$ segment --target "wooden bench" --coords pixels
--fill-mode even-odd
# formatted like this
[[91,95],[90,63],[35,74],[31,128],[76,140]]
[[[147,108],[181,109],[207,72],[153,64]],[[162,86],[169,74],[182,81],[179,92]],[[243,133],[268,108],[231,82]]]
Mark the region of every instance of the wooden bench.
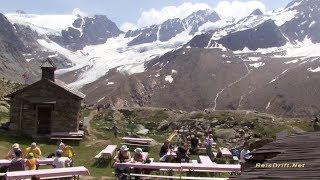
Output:
[[150,146],[153,141],[154,143],[154,139],[137,138],[125,137],[123,137],[122,140],[126,143],[137,144],[141,144],[148,145]]
[[6,180],[10,180],[25,179],[30,178],[35,175],[36,176],[40,177],[41,179],[48,178],[64,177],[69,176],[74,176],[78,178],[79,180],[79,176],[82,175],[90,175],[90,174],[87,168],[86,168],[82,166],[81,167],[77,167],[61,168],[50,169],[34,170],[22,171],[18,171],[8,172],[5,174]]
[[[47,158],[43,159],[38,159],[38,164],[41,165],[52,165],[52,164],[54,160],[54,158]],[[3,159],[1,159],[0,162],[0,166],[9,166],[11,164],[11,160]],[[71,161],[69,160],[67,160],[67,163]]]
[[111,158],[113,155],[117,147],[117,145],[108,145],[108,146],[95,156],[94,158],[98,159],[99,158],[104,157]]
[[119,144],[125,145],[139,147],[149,147],[152,145],[148,144],[141,144],[127,143],[121,143]]
[[130,177],[142,177],[153,178],[170,179],[180,179],[201,180],[227,180],[227,178],[223,178],[209,177],[197,177],[181,176],[172,176],[156,175],[142,174],[138,174],[132,173],[131,172]]
[[137,138],[127,137],[123,137],[122,140],[127,141],[136,141],[149,142],[150,143],[154,141],[154,139],[144,138]]
[[209,165],[213,165],[213,163],[209,156],[199,156],[200,163]]
[[80,130],[77,132],[55,132],[51,133],[50,138],[50,140],[62,139],[65,140],[82,140],[84,136],[84,131]]

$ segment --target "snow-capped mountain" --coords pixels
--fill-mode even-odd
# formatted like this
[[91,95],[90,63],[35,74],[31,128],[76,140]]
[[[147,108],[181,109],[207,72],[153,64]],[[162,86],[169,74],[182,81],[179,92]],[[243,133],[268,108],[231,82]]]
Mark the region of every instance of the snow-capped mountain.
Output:
[[53,20],[51,24],[41,27],[42,18],[38,15],[20,14],[7,14],[8,18],[15,26],[20,27],[16,32],[23,35],[27,33],[22,31],[31,29],[34,33],[33,40],[24,41],[26,47],[33,47],[30,53],[25,53],[29,62],[37,65],[36,59],[44,59],[39,55],[52,57],[60,69],[57,73],[61,74],[60,78],[74,86],[81,87],[96,80],[106,74],[111,69],[117,67],[119,71],[129,74],[143,72],[145,68],[144,63],[153,58],[161,55],[180,47],[194,37],[195,34],[203,24],[208,22],[215,23],[221,18],[213,11],[205,10],[201,10],[190,15],[184,19],[171,19],[161,24],[143,28],[135,31],[130,31],[124,34],[118,29],[116,25],[105,16],[82,17],[67,15],[63,17],[60,15],[50,15],[50,18],[64,19],[59,27]]
[[[263,14],[257,10],[253,12],[248,16],[238,21],[218,29],[198,35],[181,48],[174,50],[145,63],[145,71],[138,74],[133,74],[128,77],[116,71],[111,71],[96,81],[87,85],[82,88],[95,103],[111,102],[118,106],[126,104],[145,106],[155,106],[189,110],[206,109],[254,109],[286,116],[311,116],[319,113],[320,107],[318,103],[320,95],[319,88],[320,76],[320,54],[318,50],[320,46],[315,40],[318,34],[311,27],[316,26],[320,21],[311,17],[317,17],[319,1],[312,1],[303,0],[292,2],[283,9],[267,14]],[[300,34],[304,27],[303,35]]]
[[[228,19],[220,19],[217,13],[207,10],[198,11],[183,19],[170,19],[162,23],[127,32],[121,32],[114,23],[104,16],[84,17],[65,15],[48,15],[53,20],[50,24],[42,25],[45,15],[13,14],[6,14],[23,49],[19,51],[24,57],[28,65],[36,67],[40,60],[48,56],[53,58],[60,68],[57,72],[62,80],[81,89],[87,95],[87,103],[111,103],[116,106],[132,105],[165,107],[189,110],[206,109],[254,109],[289,116],[310,116],[318,113],[320,108],[318,104],[320,95],[319,89],[320,73],[319,33],[320,28],[319,11],[320,2],[311,0],[295,0],[282,9],[265,15],[259,10],[255,10],[249,15],[235,22]],[[60,20],[62,24],[56,23]]]
[[161,24],[148,27],[141,29],[130,31],[128,31],[125,35],[126,38],[131,37],[136,37],[128,43],[129,46],[136,45],[144,43],[151,43],[156,41],[160,41],[162,42],[167,41],[179,34],[186,31],[190,34],[188,35],[193,35],[198,32],[200,27],[204,24],[210,22],[215,22],[221,19],[216,12],[208,10],[202,10],[193,13],[184,19],[180,19],[178,18],[174,19],[170,19]]

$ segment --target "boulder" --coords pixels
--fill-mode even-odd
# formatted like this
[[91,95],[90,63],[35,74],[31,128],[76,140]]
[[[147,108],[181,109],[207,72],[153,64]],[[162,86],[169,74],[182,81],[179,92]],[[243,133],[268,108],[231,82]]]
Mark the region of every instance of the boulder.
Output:
[[231,139],[235,138],[237,133],[236,132],[234,129],[219,129],[215,131],[215,135],[217,138],[226,139]]
[[133,131],[137,132],[142,130],[146,128],[141,124],[137,124],[136,126],[135,124],[135,130]]
[[137,132],[136,133],[140,135],[144,135],[148,134],[149,130],[150,129],[143,129]]
[[145,128],[151,130],[156,129],[158,125],[156,122],[147,122],[149,123],[145,124]]
[[159,125],[157,129],[161,131],[164,131],[168,129],[170,125],[170,124],[167,120],[163,120],[165,121],[162,121]]
[[8,108],[2,105],[0,105],[0,112],[6,113],[10,113],[9,112]]

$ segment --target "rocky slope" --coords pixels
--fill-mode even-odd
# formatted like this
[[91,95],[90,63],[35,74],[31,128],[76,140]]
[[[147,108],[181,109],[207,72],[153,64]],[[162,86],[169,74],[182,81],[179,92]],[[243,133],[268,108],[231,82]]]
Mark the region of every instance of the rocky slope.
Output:
[[30,78],[34,78],[35,74],[30,66],[25,60],[22,54],[24,52],[26,52],[26,48],[23,43],[19,38],[15,30],[15,27],[8,21],[4,15],[0,13],[0,76],[14,81],[23,82],[23,74],[27,72]]
[[129,125],[130,120],[134,125],[133,129],[134,136],[145,136],[154,138],[158,140],[160,139],[160,143],[169,137],[172,132],[176,130],[179,133],[172,139],[172,143],[176,143],[189,140],[191,134],[195,134],[201,141],[205,137],[207,133],[212,133],[216,142],[221,146],[232,148],[242,146],[244,141],[249,141],[251,145],[251,149],[255,149],[268,142],[273,141],[276,137],[276,133],[286,130],[289,134],[312,130],[310,120],[300,119],[281,118],[268,114],[249,111],[204,111],[196,111],[188,113],[184,111],[177,111],[168,109],[152,108],[122,108],[120,109],[113,109],[101,110],[92,121],[94,127],[103,132],[107,130],[111,130],[113,123],[117,124],[121,135],[127,135],[131,132]]

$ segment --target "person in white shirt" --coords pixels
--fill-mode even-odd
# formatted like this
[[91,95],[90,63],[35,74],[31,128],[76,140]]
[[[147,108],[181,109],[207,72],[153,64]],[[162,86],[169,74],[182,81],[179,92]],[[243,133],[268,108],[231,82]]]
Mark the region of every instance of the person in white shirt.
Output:
[[60,149],[56,151],[56,157],[54,159],[53,164],[52,164],[54,168],[65,168],[68,163],[69,158],[65,157],[62,157],[62,152],[63,154],[62,149],[61,151]]
[[247,142],[244,143],[244,148],[240,153],[240,158],[241,172],[243,172],[245,168],[246,158],[249,154],[250,153],[249,148],[249,143]]
[[206,139],[205,140],[206,153],[208,157],[209,156],[212,161],[213,159],[212,149],[214,142],[212,133],[211,135],[210,133]]

